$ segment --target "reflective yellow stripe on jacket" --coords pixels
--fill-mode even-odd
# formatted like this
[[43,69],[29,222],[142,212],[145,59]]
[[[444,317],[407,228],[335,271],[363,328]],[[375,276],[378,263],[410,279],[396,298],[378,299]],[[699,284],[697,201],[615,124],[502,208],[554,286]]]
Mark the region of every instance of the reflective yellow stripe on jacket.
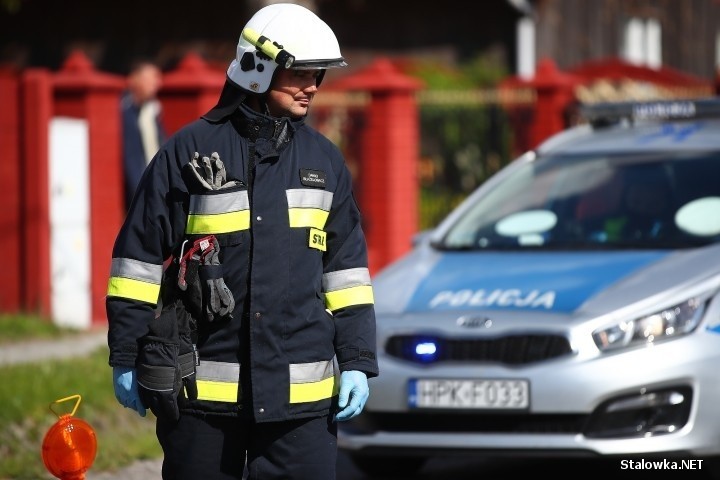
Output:
[[373,304],[374,300],[370,274],[368,268],[362,267],[331,272],[324,274],[322,281],[326,307],[332,312],[343,308],[360,305]]
[[334,367],[334,360],[290,365],[290,404],[317,401],[332,397],[337,391],[336,373]]
[[250,224],[249,198],[246,190],[210,195],[194,195],[190,197],[189,211],[185,234],[213,234],[228,233],[248,229]]
[[327,220],[332,203],[333,193],[324,190],[312,189],[291,189],[286,191],[289,211],[289,223],[291,228],[306,227],[311,227],[319,229],[323,229]]
[[[299,403],[317,401],[329,398],[337,393],[338,385],[334,359],[326,361],[289,365],[290,386],[289,391],[289,403]],[[240,369],[240,364],[201,360],[196,370],[196,376],[199,400],[223,402],[239,402],[241,398],[239,383]]]
[[210,361],[201,361],[196,368],[196,379],[198,391],[198,399],[210,401],[229,402],[235,402],[239,401],[241,397],[239,385],[240,368],[240,364]]
[[163,265],[149,263],[127,258],[112,258],[110,277],[107,292],[107,296],[117,297],[121,297],[153,304],[157,304],[163,272]]

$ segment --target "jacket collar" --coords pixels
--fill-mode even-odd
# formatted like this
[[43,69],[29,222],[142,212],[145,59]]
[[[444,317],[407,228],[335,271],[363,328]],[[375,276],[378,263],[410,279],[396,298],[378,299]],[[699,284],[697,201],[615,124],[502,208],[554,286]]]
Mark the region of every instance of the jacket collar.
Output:
[[230,118],[231,122],[240,135],[254,142],[256,150],[262,157],[280,153],[292,139],[297,129],[304,124],[305,118],[293,120],[287,117],[273,117],[259,113],[251,109],[246,104],[241,104]]

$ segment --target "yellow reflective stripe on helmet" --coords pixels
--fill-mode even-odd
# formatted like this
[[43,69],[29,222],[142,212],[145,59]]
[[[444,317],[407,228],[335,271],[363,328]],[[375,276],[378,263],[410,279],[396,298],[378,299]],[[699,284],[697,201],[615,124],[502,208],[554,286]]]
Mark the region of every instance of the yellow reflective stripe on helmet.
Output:
[[133,259],[125,258],[112,258],[110,277],[108,284],[107,293],[108,297],[119,297],[131,299],[153,304],[157,304],[162,276],[163,270],[162,264],[154,264]]
[[239,389],[240,364],[232,363],[209,361],[202,360],[196,367],[196,380],[199,400],[226,402],[236,403],[240,400]]
[[326,361],[298,364],[291,364],[289,367],[290,383],[290,403],[299,403],[317,401],[330,398],[337,392],[337,385],[334,359]]
[[311,227],[319,229],[323,229],[327,220],[332,203],[333,193],[325,190],[309,189],[291,189],[286,191],[289,211],[289,223],[291,228],[306,227]]
[[242,230],[247,230],[250,226],[249,198],[246,190],[212,195],[193,195],[190,199],[189,211],[185,233],[193,234],[227,233]]
[[352,306],[374,303],[374,297],[369,270],[364,267],[360,267],[327,273],[323,275],[322,283],[325,294],[325,300],[326,308],[332,311]]
[[284,66],[282,67],[289,70],[295,61],[295,57],[281,47],[278,47],[276,43],[251,28],[247,27],[241,31],[241,36],[250,43],[256,46],[257,49],[274,60],[279,65]]

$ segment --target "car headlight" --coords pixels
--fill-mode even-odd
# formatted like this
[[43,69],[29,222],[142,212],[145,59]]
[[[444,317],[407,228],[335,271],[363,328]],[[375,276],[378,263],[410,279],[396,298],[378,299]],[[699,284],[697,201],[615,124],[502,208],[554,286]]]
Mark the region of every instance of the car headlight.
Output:
[[705,308],[705,302],[695,297],[682,303],[646,316],[631,320],[625,320],[597,330],[592,333],[594,342],[601,351],[607,351],[622,348],[650,344],[667,339],[681,336],[694,330],[702,318]]

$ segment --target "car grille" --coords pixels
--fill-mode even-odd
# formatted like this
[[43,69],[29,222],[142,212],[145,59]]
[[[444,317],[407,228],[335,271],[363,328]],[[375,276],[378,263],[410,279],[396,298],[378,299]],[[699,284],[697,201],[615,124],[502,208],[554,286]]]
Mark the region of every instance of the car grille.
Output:
[[418,343],[431,341],[437,345],[437,353],[430,361],[433,363],[445,361],[456,361],[489,362],[510,365],[521,365],[553,359],[572,353],[568,339],[560,335],[526,334],[498,337],[494,338],[452,339],[423,335],[403,335],[390,337],[385,346],[386,353],[391,356],[412,362],[425,364],[429,362],[427,358],[421,358],[414,352]]

